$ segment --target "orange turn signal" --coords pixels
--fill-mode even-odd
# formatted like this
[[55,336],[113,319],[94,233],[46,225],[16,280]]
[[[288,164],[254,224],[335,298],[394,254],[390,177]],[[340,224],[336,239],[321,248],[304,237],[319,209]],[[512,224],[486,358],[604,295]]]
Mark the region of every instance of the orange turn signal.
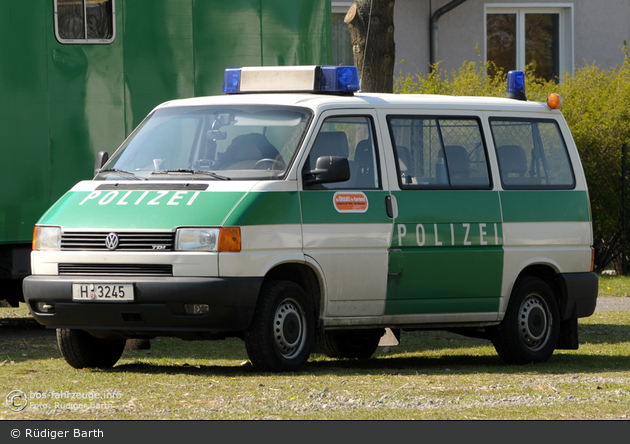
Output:
[[218,252],[241,252],[241,236],[240,227],[224,227],[220,228],[218,244]]
[[32,250],[35,251],[36,249],[36,242],[38,230],[38,226],[35,226],[34,229],[33,237],[32,242]]
[[557,94],[553,93],[548,96],[547,101],[547,106],[551,109],[557,109],[561,107],[563,103],[563,100],[561,96]]

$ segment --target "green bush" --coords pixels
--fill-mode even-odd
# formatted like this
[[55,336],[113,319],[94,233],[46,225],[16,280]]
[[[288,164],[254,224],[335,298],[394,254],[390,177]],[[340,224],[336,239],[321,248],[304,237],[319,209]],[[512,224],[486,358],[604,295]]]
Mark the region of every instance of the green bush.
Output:
[[[620,272],[622,250],[621,179],[621,145],[630,143],[630,59],[624,42],[623,50],[624,59],[622,64],[609,69],[603,69],[593,64],[586,63],[571,75],[565,72],[561,82],[549,81],[526,76],[526,92],[528,100],[544,101],[551,92],[559,93],[565,100],[561,110],[571,130],[580,155],[588,184],[592,210],[596,269],[600,271],[611,265]],[[492,64],[481,60],[470,62],[466,61],[459,70],[448,73],[437,64],[429,74],[419,72],[405,75],[401,73],[395,78],[394,93],[459,95],[505,97],[506,73]],[[533,66],[528,66],[525,72],[533,72]],[[630,208],[628,200],[625,207]]]

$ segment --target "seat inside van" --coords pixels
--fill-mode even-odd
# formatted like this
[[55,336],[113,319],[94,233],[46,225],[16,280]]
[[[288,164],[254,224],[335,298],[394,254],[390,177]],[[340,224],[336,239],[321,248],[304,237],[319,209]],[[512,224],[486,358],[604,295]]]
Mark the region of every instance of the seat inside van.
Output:
[[348,158],[349,152],[348,143],[346,133],[339,131],[335,131],[331,132],[323,132],[319,133],[309,157],[310,170],[315,169],[316,163],[318,158],[324,156],[334,156]]
[[501,178],[504,185],[525,185],[529,183],[529,179],[526,175],[527,171],[527,160],[525,151],[521,146],[515,145],[505,145],[497,147],[497,153]]
[[351,180],[353,188],[369,189],[373,189],[377,187],[374,165],[374,151],[371,139],[364,139],[357,144],[354,156],[354,161],[351,162]]

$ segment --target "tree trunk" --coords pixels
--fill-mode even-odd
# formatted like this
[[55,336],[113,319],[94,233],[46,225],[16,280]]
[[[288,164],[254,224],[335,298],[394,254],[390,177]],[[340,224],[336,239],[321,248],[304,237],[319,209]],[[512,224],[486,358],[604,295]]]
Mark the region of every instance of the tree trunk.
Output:
[[393,74],[395,63],[394,25],[393,20],[394,0],[355,0],[350,7],[344,21],[349,28],[354,56],[354,62],[359,71],[361,90],[365,92],[376,92],[391,93],[393,89]]

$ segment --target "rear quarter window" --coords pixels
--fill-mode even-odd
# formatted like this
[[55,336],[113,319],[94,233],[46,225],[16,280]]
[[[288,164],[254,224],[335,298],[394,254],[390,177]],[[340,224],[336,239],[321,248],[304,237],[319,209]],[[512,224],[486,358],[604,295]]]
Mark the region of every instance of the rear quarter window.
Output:
[[575,185],[575,179],[567,148],[556,120],[491,118],[490,125],[498,160],[501,182],[504,189],[573,189]]

